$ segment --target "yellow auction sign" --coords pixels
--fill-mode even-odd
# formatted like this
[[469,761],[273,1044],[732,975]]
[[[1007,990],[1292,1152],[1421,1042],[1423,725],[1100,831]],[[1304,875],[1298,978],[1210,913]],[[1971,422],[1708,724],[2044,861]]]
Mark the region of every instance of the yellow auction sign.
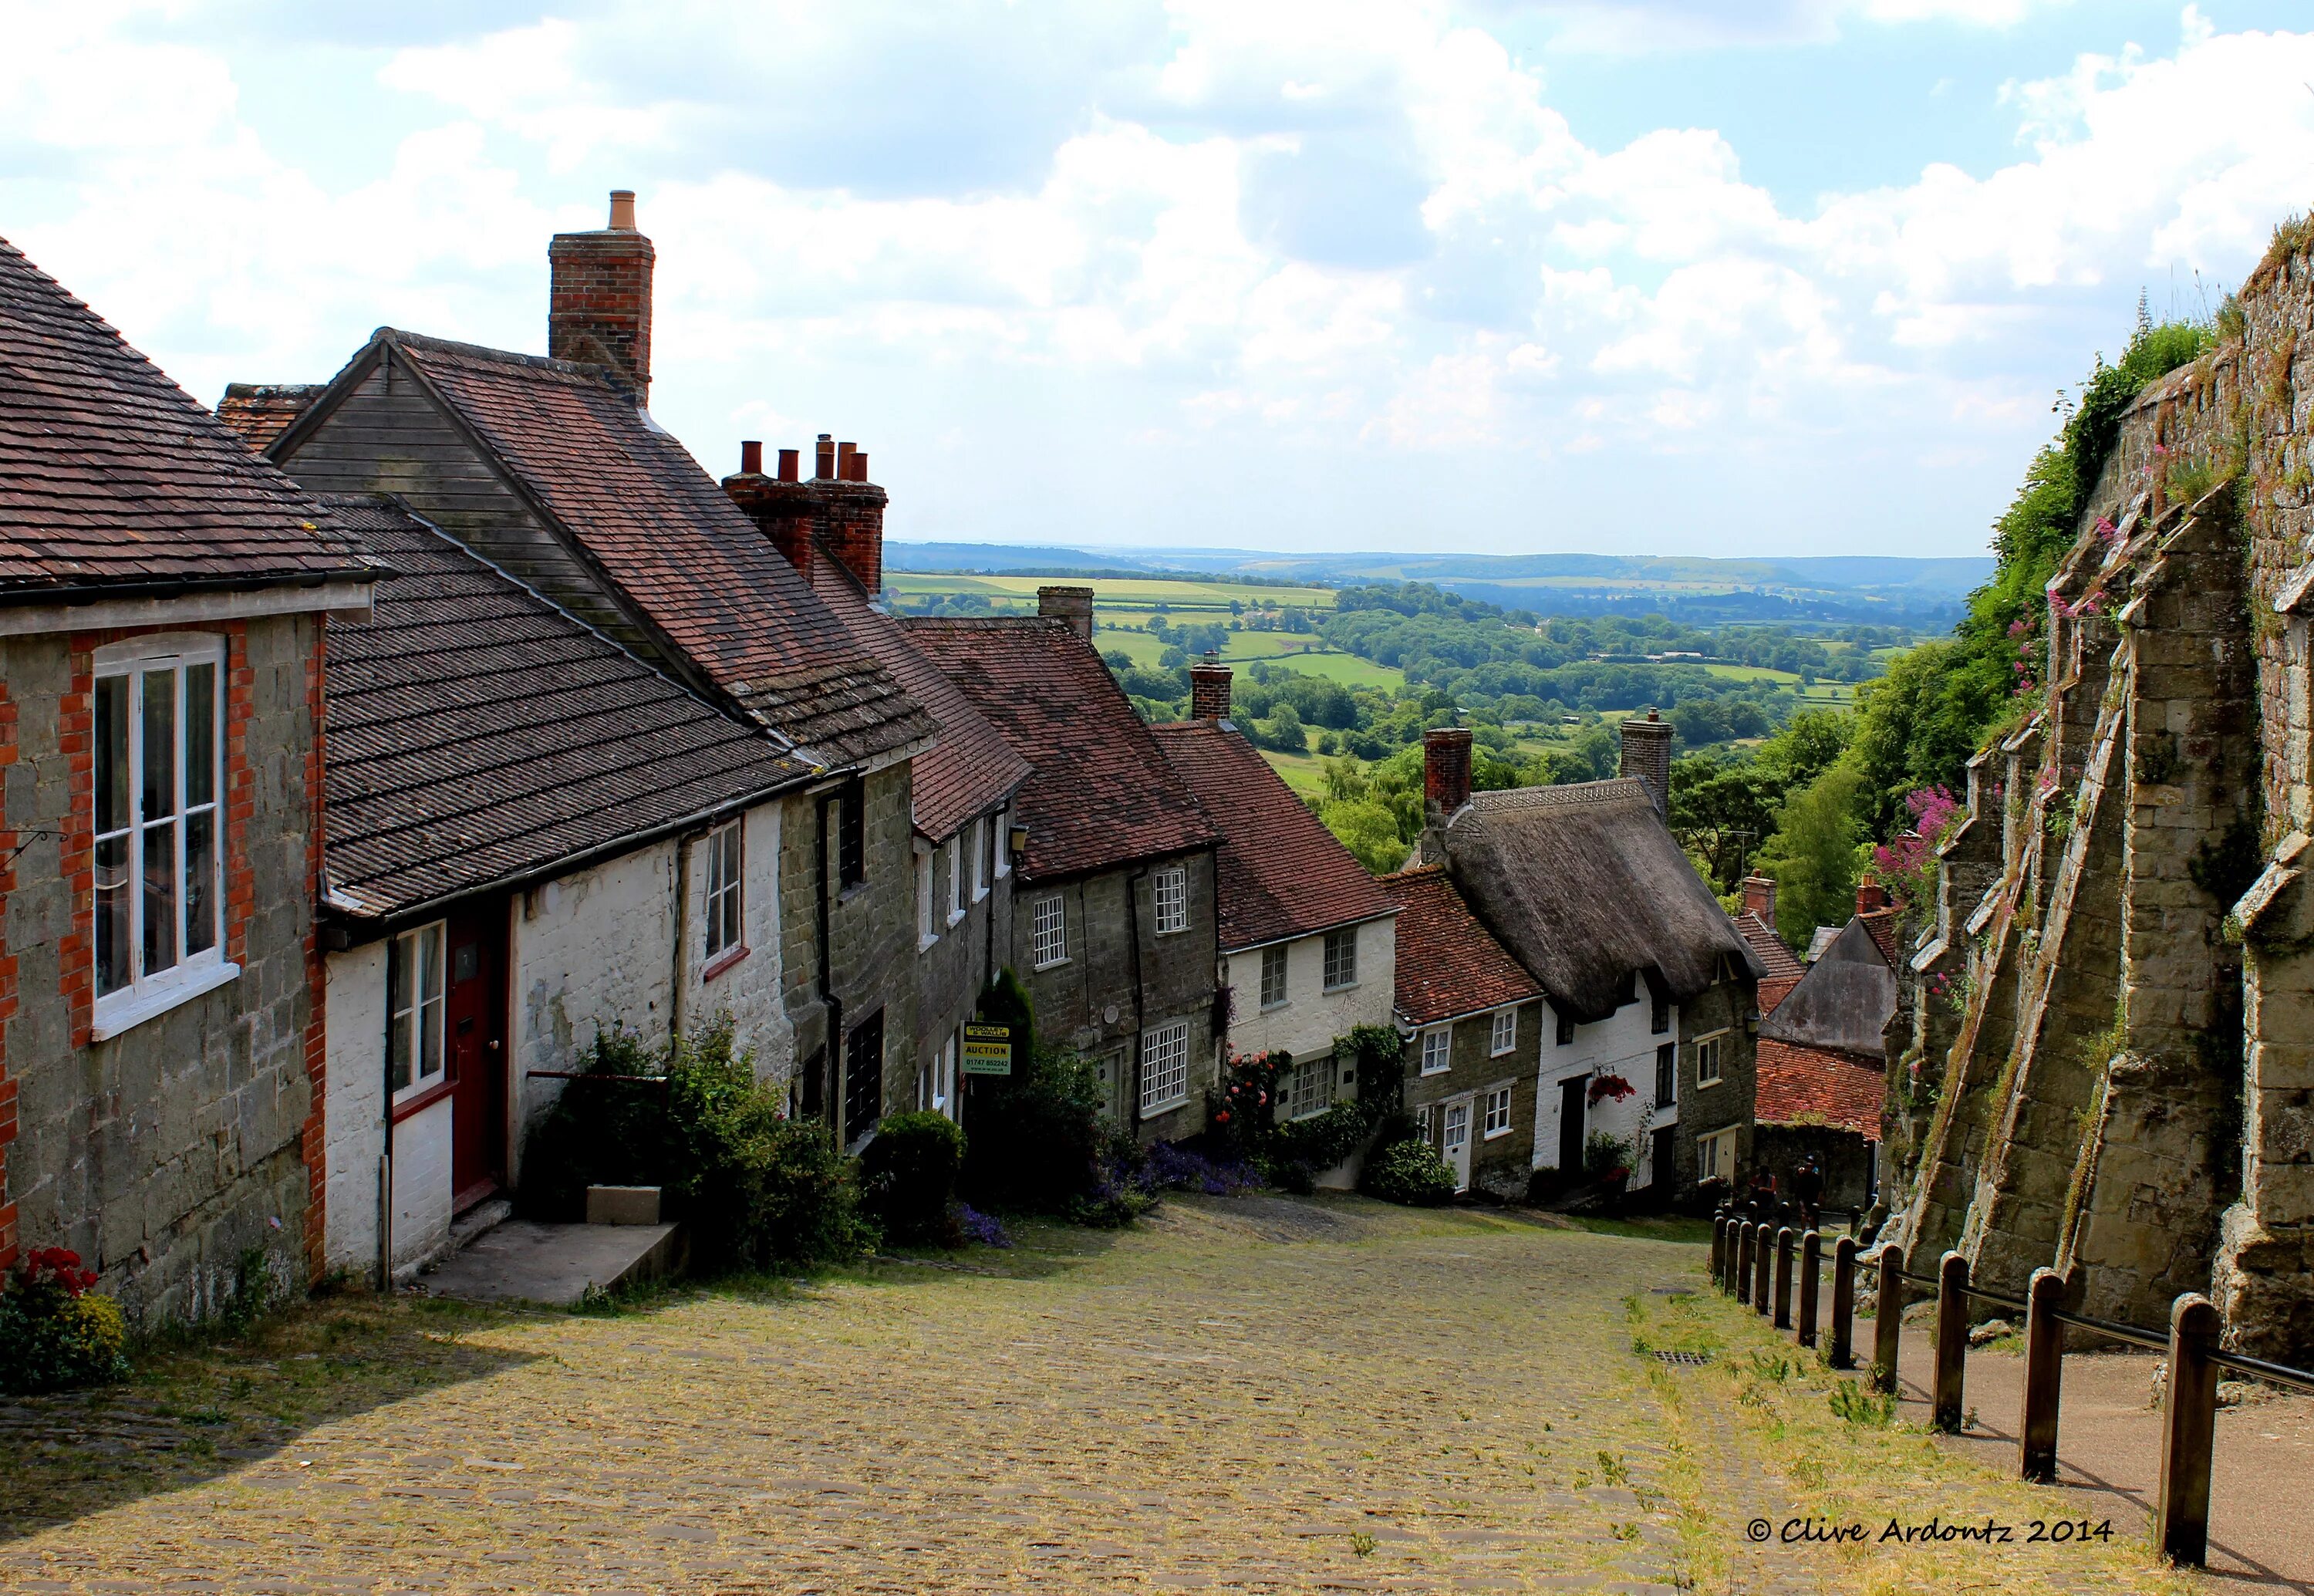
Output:
[[1009,1076],[1012,1071],[1012,1049],[1011,1027],[1002,1025],[969,1022],[965,1025],[961,1054],[961,1072],[967,1076]]

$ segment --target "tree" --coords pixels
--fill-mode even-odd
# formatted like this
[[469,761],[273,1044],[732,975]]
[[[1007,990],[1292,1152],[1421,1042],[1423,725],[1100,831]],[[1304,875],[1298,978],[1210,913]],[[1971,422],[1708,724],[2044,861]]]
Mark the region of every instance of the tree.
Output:
[[1320,808],[1320,819],[1370,872],[1379,875],[1394,871],[1406,860],[1410,846],[1400,835],[1398,819],[1390,807],[1370,798],[1329,800]]
[[1762,851],[1755,867],[1779,882],[1778,931],[1790,946],[1806,948],[1817,925],[1843,925],[1854,913],[1854,892],[1861,871],[1864,835],[1859,801],[1865,780],[1856,759],[1843,755],[1783,807],[1777,833]]
[[1673,832],[1700,863],[1716,891],[1725,895],[1738,889],[1751,855],[1776,827],[1775,805],[1788,789],[1780,772],[1758,763],[1694,754],[1676,760],[1671,767],[1669,820]]

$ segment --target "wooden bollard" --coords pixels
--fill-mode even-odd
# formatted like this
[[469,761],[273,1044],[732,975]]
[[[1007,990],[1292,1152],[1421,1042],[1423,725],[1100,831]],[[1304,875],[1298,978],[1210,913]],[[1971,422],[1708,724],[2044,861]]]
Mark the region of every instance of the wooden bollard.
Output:
[[1714,1214],[1710,1258],[1710,1277],[1715,1287],[1724,1287],[1726,1283],[1724,1267],[1728,1216],[1724,1205]]
[[2062,1278],[2052,1268],[2036,1268],[2028,1287],[2023,1398],[2019,1424],[2021,1478],[2036,1483],[2053,1483],[2056,1477],[2062,1373],[2062,1328],[2054,1317],[2063,1295]]
[[1965,1256],[1956,1250],[1947,1250],[1940,1260],[1932,1396],[1932,1425],[1946,1433],[1958,1433],[1963,1427],[1965,1358],[1967,1349],[1969,1265]]
[[1753,1306],[1757,1313],[1764,1317],[1771,1311],[1771,1274],[1773,1264],[1773,1242],[1775,1229],[1772,1224],[1764,1221],[1760,1225],[1755,1250]]
[[1792,1324],[1791,1301],[1792,1292],[1795,1233],[1789,1227],[1781,1227],[1777,1233],[1774,1271],[1774,1327],[1780,1330],[1789,1329]]
[[1870,1385],[1877,1391],[1893,1393],[1897,1389],[1897,1370],[1903,1297],[1903,1270],[1904,1257],[1902,1246],[1890,1242],[1877,1250],[1878,1287],[1875,1329],[1875,1347]]
[[2208,1298],[2190,1293],[2175,1301],[2171,1319],[2159,1494],[2153,1525],[2155,1549],[2174,1564],[2202,1567],[2206,1560],[2218,1371],[2208,1354],[2214,1348],[2222,1321]]
[[1756,1226],[1748,1221],[1739,1222],[1736,1227],[1736,1242],[1731,1249],[1734,1255],[1735,1271],[1734,1289],[1736,1302],[1740,1305],[1748,1304],[1753,1269],[1752,1264]]
[[1821,1238],[1818,1230],[1811,1227],[1801,1238],[1797,1343],[1800,1346],[1814,1347],[1817,1341],[1821,1257]]
[[1843,1370],[1853,1366],[1853,1332],[1857,1245],[1853,1236],[1844,1234],[1837,1239],[1834,1248],[1832,1329],[1826,1360],[1832,1368]]

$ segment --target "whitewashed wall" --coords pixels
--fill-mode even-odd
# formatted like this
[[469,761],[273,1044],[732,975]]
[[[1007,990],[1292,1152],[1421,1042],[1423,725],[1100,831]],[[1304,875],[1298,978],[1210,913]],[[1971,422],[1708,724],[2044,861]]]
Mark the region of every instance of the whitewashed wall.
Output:
[[[1585,1107],[1585,1137],[1600,1131],[1627,1141],[1644,1127],[1648,1132],[1677,1124],[1678,1106],[1654,1107],[1657,1045],[1680,1038],[1677,1006],[1671,1007],[1671,1028],[1660,1034],[1651,1030],[1652,1005],[1642,985],[1638,1001],[1622,1005],[1607,1019],[1577,1027],[1573,1042],[1559,1046],[1556,1022],[1546,1009],[1539,1077],[1534,1161],[1537,1168],[1557,1168],[1559,1151],[1561,1083],[1569,1078],[1598,1074],[1620,1074],[1635,1088],[1632,1096],[1620,1102],[1609,1098]],[[1632,1170],[1635,1188],[1652,1180],[1652,1160],[1642,1145]]]
[[1258,948],[1226,957],[1224,979],[1232,990],[1233,1011],[1228,1045],[1240,1055],[1285,1048],[1298,1060],[1320,1054],[1356,1026],[1391,1024],[1394,989],[1395,919],[1383,917],[1357,927],[1357,983],[1332,993],[1323,991],[1323,935],[1306,937],[1288,942],[1287,1003],[1266,1011],[1260,1006],[1262,950]]
[[[326,957],[324,1143],[326,1164],[325,1266],[367,1275],[376,1267],[379,1168],[385,1148],[384,1061],[386,943],[382,940]],[[452,1103],[444,1098],[393,1127],[393,1265],[397,1272],[411,1270],[435,1256],[446,1242],[452,1214]]]

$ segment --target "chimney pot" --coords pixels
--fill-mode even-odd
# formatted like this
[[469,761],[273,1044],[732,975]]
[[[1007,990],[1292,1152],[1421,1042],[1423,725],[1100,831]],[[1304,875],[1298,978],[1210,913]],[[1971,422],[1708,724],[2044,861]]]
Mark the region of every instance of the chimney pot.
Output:
[[601,366],[641,406],[649,403],[655,251],[650,241],[635,229],[632,191],[621,190],[612,194],[612,219],[609,230],[556,234],[549,247],[551,274],[548,352],[552,357]]
[[836,475],[835,465],[836,453],[835,445],[830,434],[817,435],[815,454],[815,478],[820,480],[834,480]]
[[869,481],[868,467],[868,455],[866,451],[855,451],[852,462],[852,474],[851,480],[857,482],[864,483]]
[[854,481],[852,463],[856,453],[856,444],[845,441],[837,443],[835,478],[842,481]]
[[1091,639],[1094,604],[1094,589],[1086,586],[1045,586],[1038,589],[1039,616],[1064,620],[1080,639],[1090,644]]
[[1189,666],[1191,688],[1191,719],[1202,721],[1224,719],[1231,716],[1232,672],[1231,667],[1217,663],[1197,662]]
[[778,451],[778,464],[779,481],[793,482],[799,480],[799,451],[792,448],[784,448]]
[[1424,732],[1425,772],[1425,797],[1427,804],[1435,806],[1443,816],[1451,816],[1470,802],[1472,733],[1467,728],[1436,728]]
[[762,475],[763,445],[760,440],[743,440],[741,444],[741,454],[740,473],[747,475]]
[[613,190],[609,196],[609,230],[633,231],[637,229],[634,191],[626,190]]

